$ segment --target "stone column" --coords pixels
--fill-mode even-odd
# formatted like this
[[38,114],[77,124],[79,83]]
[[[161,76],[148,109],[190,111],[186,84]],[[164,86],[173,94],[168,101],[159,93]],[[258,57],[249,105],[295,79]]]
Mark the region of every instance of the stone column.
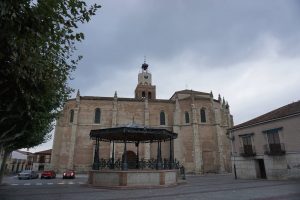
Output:
[[221,111],[222,109],[220,97],[219,95],[219,99],[220,103],[216,108],[213,102],[214,115],[215,121],[214,119],[215,129],[215,139],[217,150],[216,149],[217,153],[216,151],[217,162],[219,165],[219,172],[221,173],[225,171],[224,163],[223,158],[223,148],[222,144],[221,135],[220,135],[222,131],[221,125],[222,119],[222,115]]
[[178,135],[177,139],[175,139],[174,144],[174,157],[178,160],[183,163],[185,162],[182,152],[183,152],[182,149],[180,129],[180,127],[181,111],[179,101],[177,97],[176,96],[175,108],[174,115],[173,132],[177,133]]
[[[149,112],[148,103],[148,99],[145,99],[144,115],[144,125],[145,127],[149,127]],[[149,160],[150,158],[150,143],[146,143],[142,144],[144,145],[144,159]]]
[[[118,108],[118,103],[117,92],[115,92],[114,97],[113,103],[112,114],[112,122],[111,127],[116,127],[117,125],[117,120],[118,110],[117,106]],[[110,155],[112,155],[112,157],[115,157],[115,151],[114,144],[115,146],[114,142],[112,143],[110,143]]]
[[74,169],[74,162],[75,150],[77,138],[78,119],[79,107],[79,105],[77,105],[75,109],[74,107],[74,117],[73,122],[71,126],[71,132],[70,147],[68,165],[68,169]]
[[198,173],[202,173],[203,167],[202,151],[202,147],[200,139],[200,137],[197,120],[197,110],[194,104],[191,105],[192,109],[192,119],[193,137],[193,147],[194,157],[193,157],[195,165],[195,172]]

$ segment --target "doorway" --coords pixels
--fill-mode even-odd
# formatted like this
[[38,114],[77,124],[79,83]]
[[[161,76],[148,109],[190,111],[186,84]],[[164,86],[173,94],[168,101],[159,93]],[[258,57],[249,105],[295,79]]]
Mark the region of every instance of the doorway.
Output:
[[[137,163],[137,155],[132,151],[128,151],[126,152],[127,156],[128,169],[136,169]],[[122,157],[123,161],[124,159],[124,154]]]
[[265,179],[267,178],[266,175],[266,171],[264,161],[264,159],[257,159],[255,160],[256,172],[257,178]]

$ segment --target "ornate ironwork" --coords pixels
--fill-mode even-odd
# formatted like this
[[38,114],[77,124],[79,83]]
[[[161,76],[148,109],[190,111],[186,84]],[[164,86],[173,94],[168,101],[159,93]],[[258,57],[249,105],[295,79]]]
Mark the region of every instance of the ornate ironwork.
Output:
[[245,157],[249,157],[257,155],[256,154],[255,147],[251,145],[244,145],[244,146],[240,148],[240,155]]
[[[108,159],[102,159],[104,158],[100,159],[99,163],[94,163],[98,166],[93,168],[96,170],[97,169],[114,169],[118,170],[122,169],[122,161],[119,159],[117,159],[114,163],[112,158]],[[154,159],[152,158],[148,160],[142,159],[138,161],[140,162],[138,164],[139,168],[137,169],[156,169],[157,165],[157,159]],[[179,169],[183,167],[176,159],[173,161],[169,161],[171,160],[164,158],[162,164],[162,169]]]
[[265,154],[270,155],[284,155],[285,153],[285,145],[282,143],[276,143],[272,144],[268,144],[264,145],[265,153]]

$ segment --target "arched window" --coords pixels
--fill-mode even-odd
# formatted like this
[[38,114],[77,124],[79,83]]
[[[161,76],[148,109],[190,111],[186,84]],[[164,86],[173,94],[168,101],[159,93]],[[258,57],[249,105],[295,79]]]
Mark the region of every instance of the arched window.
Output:
[[142,91],[142,96],[143,98],[147,95],[145,95],[145,91]]
[[185,123],[190,123],[189,113],[187,112],[185,112]]
[[101,112],[100,108],[96,108],[95,110],[95,114],[94,123],[95,123],[99,124],[100,122],[101,116]]
[[148,99],[149,99],[153,98],[151,96],[151,92],[148,92]]
[[72,110],[74,109],[70,110],[70,115],[69,122],[72,123],[73,123],[74,117],[74,110]]
[[206,122],[206,116],[205,109],[203,108],[200,110],[201,122]]
[[166,124],[165,121],[165,115],[164,111],[161,111],[160,114],[160,125],[165,125]]

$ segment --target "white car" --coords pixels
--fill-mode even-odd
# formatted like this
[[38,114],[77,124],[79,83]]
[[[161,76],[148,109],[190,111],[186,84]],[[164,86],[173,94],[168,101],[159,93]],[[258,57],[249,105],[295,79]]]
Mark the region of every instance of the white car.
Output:
[[30,170],[25,170],[21,172],[18,174],[18,179],[34,179],[39,177],[39,174],[37,172]]

